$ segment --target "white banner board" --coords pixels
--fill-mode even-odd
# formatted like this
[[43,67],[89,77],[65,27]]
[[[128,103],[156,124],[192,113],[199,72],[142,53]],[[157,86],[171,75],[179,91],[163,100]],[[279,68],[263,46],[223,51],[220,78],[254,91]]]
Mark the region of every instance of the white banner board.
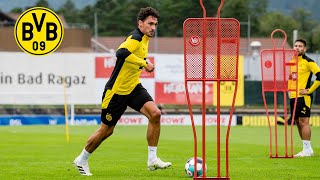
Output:
[[[85,53],[81,54],[77,53],[55,53],[45,56],[38,57],[36,56],[31,56],[25,53],[0,53],[0,104],[6,104],[10,103],[19,104],[31,104],[35,101],[46,104],[59,104],[62,98],[52,98],[50,102],[47,101],[50,96],[55,97],[59,94],[63,96],[65,86],[68,94],[71,94],[73,103],[78,104],[92,104],[95,96],[94,60],[93,62],[92,60],[96,55]],[[42,94],[38,99],[37,93]],[[45,98],[42,96],[49,96]],[[14,98],[11,96],[17,96]]]

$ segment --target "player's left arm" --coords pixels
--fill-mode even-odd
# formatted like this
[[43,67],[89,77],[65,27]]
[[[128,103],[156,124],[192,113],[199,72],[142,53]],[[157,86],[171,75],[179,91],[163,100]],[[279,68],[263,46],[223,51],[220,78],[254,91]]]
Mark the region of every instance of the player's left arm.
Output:
[[319,87],[320,83],[320,69],[318,65],[314,62],[309,62],[309,66],[311,71],[316,77],[316,79],[310,88],[308,89],[307,94],[311,94],[312,93]]

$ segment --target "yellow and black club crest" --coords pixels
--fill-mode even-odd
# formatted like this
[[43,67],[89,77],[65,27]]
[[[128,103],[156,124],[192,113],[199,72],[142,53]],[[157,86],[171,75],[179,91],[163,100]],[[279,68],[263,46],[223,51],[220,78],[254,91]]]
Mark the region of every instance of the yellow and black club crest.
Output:
[[106,119],[107,121],[111,121],[112,119],[112,117],[110,113],[107,113],[106,115]]

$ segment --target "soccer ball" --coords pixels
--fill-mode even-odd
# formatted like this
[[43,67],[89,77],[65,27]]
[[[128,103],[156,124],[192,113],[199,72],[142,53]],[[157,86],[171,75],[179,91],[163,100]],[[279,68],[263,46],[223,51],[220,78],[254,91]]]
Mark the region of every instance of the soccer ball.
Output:
[[[195,171],[194,163],[194,159],[193,157],[189,159],[188,159],[185,165],[185,170],[186,174],[190,177],[194,177],[194,169]],[[196,161],[197,171],[197,175],[198,177],[202,177],[203,171],[202,167],[203,161],[201,158],[197,157],[197,163]],[[207,173],[207,166],[205,163],[205,169]]]

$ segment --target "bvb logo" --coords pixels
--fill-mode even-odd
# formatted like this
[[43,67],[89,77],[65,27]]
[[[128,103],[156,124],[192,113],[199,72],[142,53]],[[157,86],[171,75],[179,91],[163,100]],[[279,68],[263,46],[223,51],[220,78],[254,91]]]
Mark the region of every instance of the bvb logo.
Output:
[[112,117],[110,113],[107,113],[106,115],[106,119],[107,121],[111,121],[112,119]]
[[60,45],[62,41],[64,32],[63,26],[61,21],[56,13],[51,10],[47,8],[41,7],[35,7],[27,10],[20,16],[15,25],[14,33],[15,35],[15,39],[20,48],[27,53],[34,55],[45,55],[54,52]]

